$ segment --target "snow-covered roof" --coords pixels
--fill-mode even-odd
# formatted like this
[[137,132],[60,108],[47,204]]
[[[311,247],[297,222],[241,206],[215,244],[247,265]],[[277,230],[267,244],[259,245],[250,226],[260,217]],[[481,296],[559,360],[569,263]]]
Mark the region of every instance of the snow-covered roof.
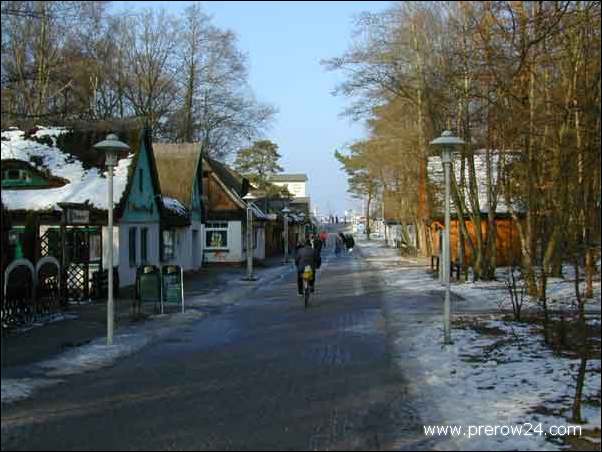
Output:
[[[32,136],[38,138],[49,136],[54,144],[50,146],[25,137],[25,132],[14,128],[1,133],[1,160],[13,159],[22,161],[39,170],[64,179],[68,181],[66,185],[57,188],[35,189],[2,189],[2,201],[8,210],[26,210],[39,211],[60,209],[57,203],[88,203],[95,208],[106,210],[108,206],[107,172],[95,167],[85,169],[81,161],[57,147],[57,139],[61,134],[68,133],[69,129],[58,127],[38,127],[36,132]],[[131,155],[126,158],[120,159],[114,171],[113,186],[113,198],[115,205],[119,202],[126,188],[128,169],[133,160]]]
[[304,223],[305,221],[305,216],[298,213],[297,213],[292,212],[287,215],[291,222],[296,223]]
[[[489,212],[489,208],[487,190],[487,166],[486,151],[482,149],[474,152],[474,156],[475,170],[478,188],[478,196],[480,211],[484,213]],[[435,192],[435,196],[439,203],[443,206],[444,198],[444,173],[440,156],[429,156],[427,167],[429,178],[439,189]],[[498,181],[498,173],[497,168],[500,161],[500,153],[496,151],[491,151],[491,170],[493,187],[495,187]],[[497,194],[496,213],[508,213],[509,211],[500,187]],[[459,184],[461,173],[461,169],[458,155],[452,162],[452,168],[454,172],[456,180]],[[469,180],[469,171],[467,163],[464,170],[466,182]],[[465,202],[468,209],[473,210],[467,194]],[[451,200],[452,209],[456,210],[452,195]]]
[[174,213],[178,215],[184,216],[188,216],[188,210],[179,200],[167,196],[163,196],[162,199],[164,208],[165,208]]
[[255,218],[258,219],[266,220],[270,220],[270,217],[266,214],[258,207],[253,203],[251,205],[251,209]]

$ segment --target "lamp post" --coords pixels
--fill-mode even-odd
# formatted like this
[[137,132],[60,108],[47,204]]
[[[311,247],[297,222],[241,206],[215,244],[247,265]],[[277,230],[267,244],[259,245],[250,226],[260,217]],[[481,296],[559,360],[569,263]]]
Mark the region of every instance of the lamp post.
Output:
[[288,239],[288,215],[291,211],[288,207],[284,207],[281,211],[283,215],[284,229],[284,263],[287,264],[288,262],[289,240]]
[[444,344],[451,344],[450,295],[450,172],[453,147],[464,144],[463,140],[454,136],[451,131],[446,130],[437,138],[429,144],[441,147],[441,158],[444,169],[445,185],[445,225],[442,250],[443,282],[445,286],[444,317]]
[[117,163],[119,153],[127,152],[130,148],[126,143],[120,142],[116,134],[108,134],[106,139],[92,146],[97,150],[105,153],[108,173],[108,202],[107,206],[108,214],[108,240],[109,244],[108,251],[108,289],[107,312],[107,345],[112,345],[113,341],[114,325],[114,311],[113,288],[113,168]]
[[300,217],[300,221],[302,226],[302,232],[303,234],[301,238],[302,239],[302,243],[305,243],[305,238],[307,234],[307,226],[305,222],[305,213],[303,212],[299,212],[298,216]]
[[247,215],[246,247],[247,269],[247,276],[242,280],[249,281],[255,281],[256,279],[253,274],[253,233],[252,214],[253,216],[252,207],[252,201],[251,201],[254,197],[249,193],[242,198],[246,201],[247,207],[246,213]]

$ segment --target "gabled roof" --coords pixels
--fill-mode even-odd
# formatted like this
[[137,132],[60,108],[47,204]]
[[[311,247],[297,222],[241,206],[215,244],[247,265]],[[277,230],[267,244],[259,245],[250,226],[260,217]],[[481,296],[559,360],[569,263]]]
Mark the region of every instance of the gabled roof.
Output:
[[[205,169],[210,171],[213,178],[222,188],[225,192],[239,208],[245,210],[247,207],[247,202],[242,198],[247,194],[249,187],[249,181],[231,169],[226,165],[213,159],[202,157],[205,164]],[[252,210],[255,218],[265,220],[270,219],[261,209],[252,203]]]
[[207,164],[208,168],[212,170],[228,189],[233,191],[241,198],[245,196],[248,192],[250,187],[249,181],[241,175],[230,168],[226,165],[214,159],[207,157],[203,157],[204,162]]
[[[159,199],[160,194],[160,187],[156,169],[156,165],[152,149],[152,135],[151,130],[146,126],[142,131],[139,138],[137,147],[138,151],[134,154],[133,161],[128,171],[125,190],[123,195],[119,203],[116,207],[116,218],[120,218],[123,216],[126,203],[132,188],[133,180],[133,173],[136,169],[141,152],[146,152],[148,159],[152,186],[155,199]],[[163,203],[159,200],[158,205],[159,211],[162,216],[163,213]]]
[[[69,181],[64,186],[41,189],[2,189],[2,197],[4,204],[8,210],[48,211],[59,210],[58,203],[68,203],[89,204],[93,209],[108,210],[106,172],[103,167],[104,155],[89,150],[87,145],[102,140],[106,135],[105,131],[81,131],[60,127],[37,127],[27,132],[12,128],[1,133],[1,160],[17,160],[25,162],[37,170],[52,177],[56,177]],[[113,198],[115,203],[119,202],[126,189],[128,172],[133,160],[133,152],[119,160],[114,172],[114,185]],[[124,140],[125,133],[121,133],[121,139]]]
[[158,143],[153,146],[154,153],[161,190],[162,195],[176,200],[186,208],[191,210],[194,183],[201,160],[201,155],[200,146],[194,143],[172,144],[168,144]]

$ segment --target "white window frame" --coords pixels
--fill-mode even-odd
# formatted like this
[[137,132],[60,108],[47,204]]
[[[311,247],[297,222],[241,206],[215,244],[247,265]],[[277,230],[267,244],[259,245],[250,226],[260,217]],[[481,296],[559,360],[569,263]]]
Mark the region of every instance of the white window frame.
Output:
[[[229,234],[229,223],[222,221],[207,221],[205,227],[205,249],[210,250],[228,250]],[[213,231],[226,231],[226,242],[224,246],[218,247],[213,247],[206,244],[208,243],[207,239]]]

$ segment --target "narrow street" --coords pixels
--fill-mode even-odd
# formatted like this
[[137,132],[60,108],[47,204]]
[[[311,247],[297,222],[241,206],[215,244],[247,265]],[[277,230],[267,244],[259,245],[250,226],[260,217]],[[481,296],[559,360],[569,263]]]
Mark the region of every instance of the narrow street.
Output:
[[[359,450],[427,448],[418,409],[408,395],[402,365],[395,365],[387,327],[386,302],[395,295],[383,285],[372,265],[387,266],[363,255],[357,247],[352,254],[336,258],[330,249],[324,251],[324,263],[318,275],[317,290],[309,310],[304,310],[302,300],[296,293],[294,275],[290,273],[272,285],[252,291],[246,300],[228,307],[117,363],[111,368],[68,378],[62,384],[41,390],[31,399],[2,407],[2,449],[70,449],[252,450],[267,449],[290,450]],[[429,316],[438,314],[439,297],[427,294],[404,300]]]

